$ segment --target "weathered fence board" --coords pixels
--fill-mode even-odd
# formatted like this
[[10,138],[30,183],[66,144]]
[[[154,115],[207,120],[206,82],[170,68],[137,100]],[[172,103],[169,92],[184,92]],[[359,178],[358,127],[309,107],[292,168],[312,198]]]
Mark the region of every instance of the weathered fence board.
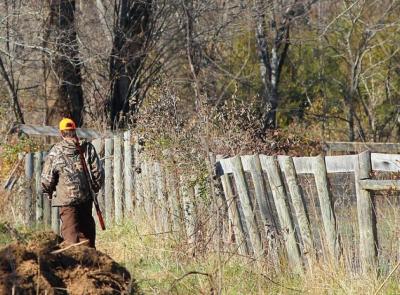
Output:
[[250,172],[252,179],[255,191],[255,196],[260,209],[261,216],[263,220],[263,225],[266,232],[267,236],[271,234],[275,234],[277,229],[276,223],[273,211],[265,187],[260,160],[258,155],[253,155],[249,156],[243,156],[241,157],[244,170]]
[[359,228],[360,240],[360,258],[363,270],[366,272],[370,271],[376,264],[377,253],[376,216],[375,210],[373,205],[373,201],[369,192],[361,187],[359,181],[369,179],[372,170],[370,152],[366,151],[358,155],[358,165],[356,166],[355,177],[356,192],[357,198],[357,207]]
[[195,247],[196,237],[196,221],[194,199],[194,191],[193,187],[188,186],[186,179],[183,177],[180,178],[180,183],[182,199],[183,207],[184,219],[187,236],[188,242],[191,246]]
[[239,156],[231,158],[231,164],[234,169],[233,173],[240,201],[241,209],[242,207],[246,225],[248,230],[252,248],[255,257],[261,257],[264,253],[260,236],[256,222],[254,213],[249,194],[248,188],[243,169],[241,160]]
[[[247,245],[241,218],[238,211],[237,204],[230,182],[228,174],[224,174],[221,178],[223,188],[228,209],[228,217],[232,225],[232,229],[235,236],[235,242],[236,242],[239,254],[244,255],[248,255],[249,251]],[[225,165],[227,165],[228,161],[222,161],[221,164],[223,169],[226,169]]]
[[34,170],[34,162],[33,153],[27,153],[25,156],[25,180],[26,184],[25,195],[26,193],[25,202],[25,221],[28,226],[30,226],[33,224],[34,216],[33,203],[34,205],[33,198],[33,193],[32,186]]
[[[43,197],[43,221],[46,228],[50,228],[51,226],[51,199],[50,201],[47,197]],[[47,155],[47,152],[43,151],[45,152],[42,152],[42,158],[44,161]]]
[[34,155],[34,166],[35,188],[35,205],[36,203],[35,212],[35,219],[37,224],[43,221],[43,195],[41,191],[41,182],[42,160],[42,153],[37,151]]
[[123,160],[122,155],[122,139],[120,134],[116,134],[114,137],[114,154],[113,163],[114,167],[113,171],[114,179],[114,197],[115,219],[116,223],[120,224],[123,219],[123,176],[122,169],[123,165],[122,164]]
[[310,227],[310,223],[309,219],[303,199],[302,193],[300,188],[298,184],[297,177],[294,166],[292,157],[286,156],[279,156],[278,159],[281,169],[286,180],[287,185],[291,198],[296,217],[298,223],[302,241],[303,241],[303,251],[307,259],[308,267],[312,269],[312,261],[316,259],[316,255]]
[[302,263],[297,242],[295,237],[295,233],[292,219],[290,213],[288,205],[286,202],[286,195],[282,180],[280,176],[276,160],[276,158],[271,156],[259,155],[261,164],[263,170],[266,171],[269,182],[270,187],[274,198],[274,202],[277,210],[279,220],[284,237],[288,255],[289,261],[294,270],[301,272],[302,268]]
[[107,225],[112,225],[113,213],[113,177],[112,179],[113,171],[112,162],[113,150],[113,138],[106,138],[105,141],[105,176],[106,174],[104,187],[105,195],[105,217]]
[[133,204],[132,197],[133,187],[132,164],[133,164],[132,157],[132,146],[130,142],[131,138],[131,131],[125,131],[123,137],[124,135],[124,160],[123,165],[124,191],[125,215],[128,216],[133,213]]
[[327,174],[324,158],[322,156],[318,156],[314,158],[314,172],[315,180],[318,196],[322,217],[324,228],[325,234],[325,238],[332,260],[336,262],[340,251],[338,243],[338,238],[336,228],[336,220],[328,185]]

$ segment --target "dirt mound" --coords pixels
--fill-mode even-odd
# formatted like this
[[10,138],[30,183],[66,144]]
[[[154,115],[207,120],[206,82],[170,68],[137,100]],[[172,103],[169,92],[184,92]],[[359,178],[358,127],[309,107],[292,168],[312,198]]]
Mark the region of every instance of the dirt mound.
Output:
[[114,261],[107,255],[86,246],[77,246],[56,254],[49,253],[60,248],[57,245],[57,235],[50,233],[41,233],[32,237],[26,242],[15,242],[0,250],[0,294],[115,294],[134,294],[138,293],[128,271]]

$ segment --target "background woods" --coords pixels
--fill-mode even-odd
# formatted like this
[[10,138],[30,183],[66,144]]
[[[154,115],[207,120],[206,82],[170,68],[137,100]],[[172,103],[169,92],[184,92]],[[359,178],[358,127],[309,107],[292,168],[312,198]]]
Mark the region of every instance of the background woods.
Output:
[[324,139],[381,141],[398,140],[398,68],[399,0],[374,1],[370,0],[348,1],[246,1],[194,0],[152,1],[114,0],[78,1],[56,0],[48,1],[8,0],[1,3],[1,36],[0,75],[3,83],[0,112],[3,130],[8,129],[14,121],[38,124],[55,124],[63,114],[69,114],[81,125],[116,129],[137,126],[147,123],[149,112],[154,116],[157,109],[177,128],[190,127],[195,122],[207,121],[221,130],[233,124],[238,127],[237,131],[263,136],[266,129],[294,127],[300,131],[311,125],[307,132]]

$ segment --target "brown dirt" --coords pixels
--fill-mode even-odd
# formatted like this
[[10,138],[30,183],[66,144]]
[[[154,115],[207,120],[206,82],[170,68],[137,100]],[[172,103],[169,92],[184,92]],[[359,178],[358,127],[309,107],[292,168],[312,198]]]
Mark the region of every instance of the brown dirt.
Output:
[[13,294],[13,289],[15,294],[126,294],[137,294],[138,290],[132,280],[128,271],[111,259],[108,255],[85,246],[77,246],[56,254],[49,253],[59,248],[57,244],[57,235],[50,233],[41,233],[30,238],[28,242],[15,242],[0,250],[0,294]]

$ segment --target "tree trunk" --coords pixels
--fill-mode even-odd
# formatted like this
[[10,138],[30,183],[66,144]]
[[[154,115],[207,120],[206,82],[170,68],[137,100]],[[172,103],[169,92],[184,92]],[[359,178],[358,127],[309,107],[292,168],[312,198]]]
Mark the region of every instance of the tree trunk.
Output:
[[126,126],[131,123],[134,123],[134,116],[138,110],[142,99],[140,91],[140,74],[143,66],[144,60],[143,50],[146,44],[149,27],[151,0],[142,1],[122,0],[115,6],[117,18],[114,25],[114,35],[113,46],[110,61],[110,79],[112,83],[111,88],[111,93],[106,111],[106,114],[109,119],[108,124],[110,128],[115,129]]
[[51,16],[52,20],[50,25],[56,32],[55,38],[56,50],[57,54],[53,61],[53,65],[58,79],[58,96],[52,113],[52,117],[70,116],[80,127],[83,123],[83,109],[84,105],[83,94],[81,83],[82,82],[81,73],[81,61],[79,57],[79,50],[77,40],[77,36],[75,28],[75,1],[71,0],[51,0]]

